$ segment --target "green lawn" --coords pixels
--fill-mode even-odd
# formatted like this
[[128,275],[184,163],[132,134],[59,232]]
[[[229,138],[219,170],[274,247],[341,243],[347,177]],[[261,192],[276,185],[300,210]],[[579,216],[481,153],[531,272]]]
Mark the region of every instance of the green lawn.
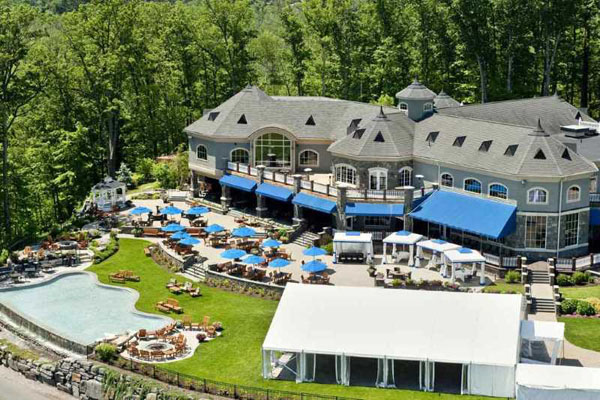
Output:
[[560,287],[560,292],[564,295],[562,296],[566,298],[583,299],[593,297],[600,298],[600,285],[590,285],[588,286],[580,286]]
[[140,185],[134,189],[126,191],[129,196],[130,195],[152,190],[160,189],[160,185],[158,181],[154,181],[156,182],[151,182]]
[[587,349],[600,352],[600,319],[573,318],[567,317],[560,317],[558,320],[565,323],[565,336],[568,341],[577,346]]
[[[232,383],[282,390],[299,391],[368,399],[457,399],[465,396],[359,387],[346,387],[335,385],[311,384],[298,384],[291,382],[263,380],[261,374],[261,345],[277,306],[277,302],[232,293],[213,288],[202,286],[203,297],[194,299],[185,294],[177,296],[171,295],[165,287],[166,282],[174,275],[167,272],[155,264],[152,259],[144,256],[143,249],[150,242],[134,239],[120,239],[120,250],[112,257],[100,264],[90,267],[89,271],[96,272],[101,282],[108,283],[108,274],[117,270],[128,269],[141,277],[141,282],[125,284],[141,293],[136,306],[140,311],[158,313],[154,308],[155,303],[170,296],[178,299],[186,314],[192,316],[194,320],[199,320],[205,315],[210,316],[212,321],[218,320],[222,322],[225,328],[224,334],[216,340],[201,345],[190,359],[175,363],[163,364],[165,368],[190,375]],[[479,397],[473,396],[468,399],[489,399],[489,397]]]
[[507,283],[503,280],[498,280],[485,288],[483,292],[514,292],[524,294],[524,286],[519,283]]

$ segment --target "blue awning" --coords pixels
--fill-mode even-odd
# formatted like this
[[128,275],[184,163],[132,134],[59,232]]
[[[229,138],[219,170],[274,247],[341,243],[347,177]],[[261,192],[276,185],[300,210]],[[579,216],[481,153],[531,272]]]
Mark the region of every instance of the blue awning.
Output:
[[219,181],[221,185],[227,186],[244,191],[249,192],[254,191],[257,185],[255,181],[234,175],[224,175]]
[[293,193],[291,190],[278,186],[266,183],[262,183],[256,188],[256,193],[266,197],[285,202],[289,201],[293,195]]
[[600,225],[600,209],[598,208],[591,208],[590,211],[590,225],[595,226],[596,226]]
[[345,210],[347,216],[366,216],[383,217],[402,216],[404,213],[404,204],[393,204],[371,203],[347,203]]
[[336,211],[336,203],[332,201],[319,197],[313,196],[303,193],[298,193],[292,201],[292,203],[304,207],[324,213],[331,214]]
[[516,230],[516,206],[500,202],[443,190],[437,190],[411,212],[410,216],[416,219],[447,226],[456,229],[495,239],[505,237]]

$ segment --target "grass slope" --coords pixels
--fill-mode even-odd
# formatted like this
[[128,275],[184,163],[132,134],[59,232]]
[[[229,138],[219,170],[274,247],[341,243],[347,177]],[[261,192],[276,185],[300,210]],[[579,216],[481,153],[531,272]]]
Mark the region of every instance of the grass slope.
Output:
[[560,317],[559,321],[565,323],[565,336],[567,340],[576,346],[591,350],[600,352],[600,341],[597,339],[600,338],[600,320],[598,319],[573,318],[567,317]]
[[564,297],[567,298],[582,299],[594,297],[600,298],[600,285],[591,285],[587,286],[579,286],[561,287],[560,290]]
[[[134,239],[120,239],[120,249],[116,254],[104,262],[90,267],[89,271],[95,272],[103,283],[108,283],[108,275],[118,270],[129,269],[141,277],[141,282],[124,284],[140,292],[140,297],[136,305],[139,310],[147,312],[158,313],[154,308],[156,302],[171,297],[177,297],[186,314],[199,321],[206,315],[210,316],[212,321],[221,321],[225,328],[224,335],[216,340],[209,343],[201,344],[192,358],[180,362],[164,364],[164,368],[193,376],[240,384],[273,389],[370,399],[388,400],[429,399],[458,399],[466,396],[358,387],[345,387],[337,385],[311,384],[298,384],[291,382],[263,380],[261,374],[261,345],[276,309],[277,302],[228,292],[202,285],[202,297],[194,299],[185,294],[177,296],[171,295],[165,287],[166,282],[174,276],[156,265],[152,259],[144,256],[143,249],[150,242]],[[488,397],[471,396],[467,399],[491,399]],[[181,316],[171,315],[176,319]]]

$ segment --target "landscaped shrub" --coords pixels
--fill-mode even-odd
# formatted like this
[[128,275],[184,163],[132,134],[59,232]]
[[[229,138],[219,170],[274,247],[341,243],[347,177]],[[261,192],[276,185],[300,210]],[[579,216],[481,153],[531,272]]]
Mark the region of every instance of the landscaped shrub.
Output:
[[589,302],[585,301],[579,301],[577,305],[577,314],[583,316],[591,316],[596,314],[596,310],[595,309]]
[[8,250],[7,249],[3,249],[0,253],[0,266],[2,266],[6,263],[8,259],[10,254]]
[[560,310],[562,314],[574,314],[577,310],[578,303],[579,301],[575,299],[566,299],[561,302]]
[[321,246],[321,248],[327,251],[329,255],[333,253],[333,242],[331,242],[323,246]]
[[571,286],[573,285],[573,281],[571,277],[565,274],[559,274],[556,279],[556,281],[557,285],[562,286]]
[[579,271],[578,271],[573,274],[572,279],[573,283],[577,285],[582,285],[588,282],[589,276],[589,275]]
[[583,299],[586,301],[591,304],[594,308],[596,312],[596,314],[599,314],[600,312],[600,298],[592,297],[593,298],[589,298]]
[[520,275],[518,271],[508,271],[505,276],[505,282],[508,283],[515,283],[520,282]]
[[119,244],[117,236],[115,232],[111,232],[109,242],[104,250],[100,251],[94,247],[90,247],[94,253],[94,263],[99,263],[105,260],[117,252],[119,248]]
[[101,343],[95,347],[95,353],[100,360],[106,362],[107,362],[113,359],[116,355],[116,347],[113,345],[106,343]]
[[149,158],[143,158],[138,161],[136,168],[136,172],[140,175],[140,179],[138,183],[144,183],[149,182],[152,178],[153,168],[155,163],[153,159]]

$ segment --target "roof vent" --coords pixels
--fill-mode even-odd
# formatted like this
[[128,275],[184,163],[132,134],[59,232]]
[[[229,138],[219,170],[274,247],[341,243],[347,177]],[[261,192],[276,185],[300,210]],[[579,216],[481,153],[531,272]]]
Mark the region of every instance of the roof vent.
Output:
[[488,152],[491,146],[492,142],[492,140],[488,140],[482,142],[479,148],[479,151],[486,152]]
[[534,159],[541,160],[545,160],[546,158],[545,154],[544,153],[541,149],[538,149],[537,153],[535,154]]
[[237,123],[240,124],[247,124],[247,120],[246,119],[245,114],[242,114],[242,115],[239,119]]
[[509,156],[514,156],[515,152],[516,153],[518,146],[519,145],[509,145],[506,149],[504,153],[504,155]]
[[453,143],[453,146],[456,147],[462,147],[463,144],[466,139],[466,136],[459,136],[457,137],[456,137]]
[[365,130],[366,129],[362,128],[360,129],[356,129],[354,132],[352,137],[355,139],[361,139],[363,134],[364,134]]
[[220,113],[221,112],[210,112],[208,118],[209,121],[213,121],[217,118]]
[[312,115],[311,114],[306,122],[306,125],[312,126],[316,125],[316,124]]
[[561,157],[564,159],[571,161],[572,159],[569,152],[567,148],[565,148],[563,152]]
[[379,131],[376,136],[374,140],[374,142],[385,142],[385,140],[381,132]]
[[439,134],[439,131],[432,131],[431,133],[430,131],[426,139],[426,140],[430,145],[435,142]]

